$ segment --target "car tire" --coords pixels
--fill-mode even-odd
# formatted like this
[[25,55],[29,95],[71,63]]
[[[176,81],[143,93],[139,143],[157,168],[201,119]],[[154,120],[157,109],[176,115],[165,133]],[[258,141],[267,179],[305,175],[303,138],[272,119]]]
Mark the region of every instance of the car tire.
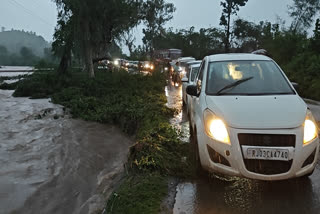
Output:
[[191,138],[191,142],[193,157],[194,162],[195,166],[196,172],[198,175],[204,174],[204,171],[202,167],[200,159],[199,150],[197,139],[197,134],[195,130],[194,132],[190,126]]

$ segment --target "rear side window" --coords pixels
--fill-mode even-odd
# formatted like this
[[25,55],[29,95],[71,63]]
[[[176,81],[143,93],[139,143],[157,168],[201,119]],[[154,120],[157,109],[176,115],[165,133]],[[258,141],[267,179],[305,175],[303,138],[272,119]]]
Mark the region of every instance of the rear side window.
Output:
[[191,81],[193,82],[195,79],[199,71],[199,67],[194,67],[193,69],[192,67],[191,76]]

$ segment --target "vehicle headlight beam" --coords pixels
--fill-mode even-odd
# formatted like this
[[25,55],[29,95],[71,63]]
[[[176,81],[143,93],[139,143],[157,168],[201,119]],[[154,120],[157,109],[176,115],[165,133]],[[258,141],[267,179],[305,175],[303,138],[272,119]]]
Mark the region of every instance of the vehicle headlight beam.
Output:
[[208,109],[204,111],[204,117],[206,134],[211,138],[218,141],[223,143],[230,144],[230,140],[228,132],[225,124],[223,120],[219,118],[212,112]]
[[316,138],[318,135],[318,129],[316,123],[312,114],[311,111],[308,110],[307,115],[305,121],[303,125],[304,129],[304,135],[303,144],[306,145]]

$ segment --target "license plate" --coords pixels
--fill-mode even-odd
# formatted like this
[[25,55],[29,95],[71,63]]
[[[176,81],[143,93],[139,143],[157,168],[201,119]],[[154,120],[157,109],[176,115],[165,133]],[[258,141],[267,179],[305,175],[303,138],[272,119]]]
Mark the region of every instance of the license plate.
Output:
[[275,160],[288,161],[289,159],[289,150],[285,149],[275,149],[257,148],[248,148],[246,158],[249,159],[269,160]]

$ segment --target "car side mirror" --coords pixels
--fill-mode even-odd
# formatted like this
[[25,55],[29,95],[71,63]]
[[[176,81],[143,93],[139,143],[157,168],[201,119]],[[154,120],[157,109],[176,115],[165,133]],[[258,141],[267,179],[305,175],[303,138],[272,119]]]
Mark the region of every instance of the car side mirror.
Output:
[[299,89],[299,84],[295,82],[291,82],[292,85],[295,89],[297,92]]
[[186,91],[188,95],[194,96],[198,96],[198,92],[197,87],[196,85],[189,85],[188,87],[187,85]]
[[188,78],[185,77],[181,79],[182,82],[187,83],[188,82]]

